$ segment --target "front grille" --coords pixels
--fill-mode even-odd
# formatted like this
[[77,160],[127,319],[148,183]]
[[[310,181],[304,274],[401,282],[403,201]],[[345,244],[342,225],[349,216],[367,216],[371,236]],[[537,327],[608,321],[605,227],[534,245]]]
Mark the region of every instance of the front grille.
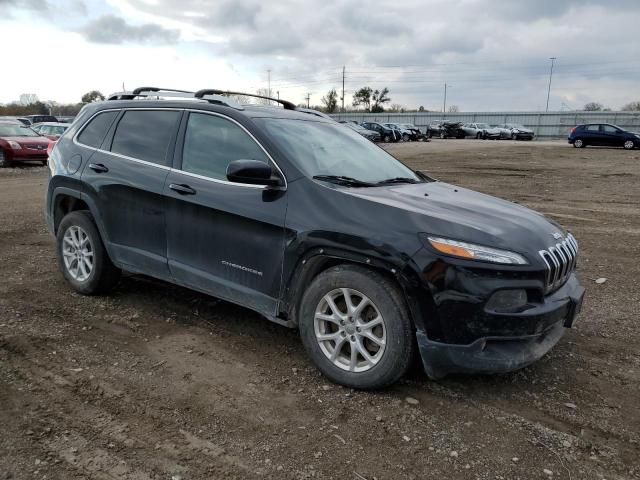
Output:
[[539,253],[546,265],[546,272],[545,293],[552,292],[564,284],[576,267],[578,251],[578,244],[573,235],[568,234],[565,240],[550,247],[548,249],[539,251]]

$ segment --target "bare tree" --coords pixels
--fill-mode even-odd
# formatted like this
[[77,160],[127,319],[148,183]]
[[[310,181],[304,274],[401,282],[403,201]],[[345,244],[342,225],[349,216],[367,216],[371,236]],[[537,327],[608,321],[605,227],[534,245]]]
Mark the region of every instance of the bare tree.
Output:
[[325,107],[325,111],[328,113],[332,113],[336,111],[338,102],[338,95],[335,88],[332,88],[321,100]]
[[458,113],[460,110],[459,106],[455,105],[451,105],[448,109],[448,112],[453,113]]
[[623,106],[621,110],[624,111],[640,111],[640,101],[633,101]]
[[602,111],[604,110],[604,106],[600,103],[596,102],[590,102],[586,104],[585,104],[583,108],[584,111]]

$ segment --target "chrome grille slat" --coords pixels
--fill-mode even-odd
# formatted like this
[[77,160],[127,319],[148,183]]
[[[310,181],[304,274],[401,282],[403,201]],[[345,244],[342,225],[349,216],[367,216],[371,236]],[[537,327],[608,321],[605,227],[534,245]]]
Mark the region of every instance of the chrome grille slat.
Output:
[[539,254],[546,266],[546,271],[545,294],[555,290],[564,284],[568,279],[575,269],[577,264],[578,245],[573,235],[569,234],[563,241],[549,247],[545,250],[540,250]]

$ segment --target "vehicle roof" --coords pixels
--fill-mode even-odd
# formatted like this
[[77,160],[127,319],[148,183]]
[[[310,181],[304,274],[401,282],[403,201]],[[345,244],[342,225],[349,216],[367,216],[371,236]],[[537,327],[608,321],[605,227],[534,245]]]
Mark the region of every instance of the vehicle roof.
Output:
[[111,100],[90,104],[95,107],[95,111],[101,110],[131,108],[143,108],[158,109],[169,108],[192,109],[216,112],[217,113],[227,113],[231,116],[242,115],[251,118],[270,118],[289,119],[324,122],[330,123],[335,121],[317,115],[298,110],[289,110],[281,107],[257,105],[249,104],[241,106],[241,109],[234,107],[215,103],[211,103],[205,100],[153,100],[146,99],[142,100]]

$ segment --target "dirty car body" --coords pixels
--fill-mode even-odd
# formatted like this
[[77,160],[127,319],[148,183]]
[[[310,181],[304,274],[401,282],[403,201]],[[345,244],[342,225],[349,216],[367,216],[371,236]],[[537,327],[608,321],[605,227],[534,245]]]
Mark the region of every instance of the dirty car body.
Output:
[[[556,343],[578,314],[584,292],[575,275],[578,242],[558,225],[532,210],[503,200],[435,180],[412,171],[350,129],[319,117],[280,108],[249,106],[240,109],[221,104],[162,100],[118,100],[90,104],[59,140],[52,154],[45,214],[50,231],[56,235],[64,217],[77,208],[91,213],[111,261],[118,267],[189,287],[253,309],[272,321],[295,328],[300,324],[304,289],[314,277],[338,265],[355,265],[399,289],[428,375],[436,379],[455,372],[503,372],[521,368],[540,358]],[[268,185],[251,185],[185,172],[186,130],[194,117],[224,119],[250,135],[273,171]],[[166,152],[155,162],[113,152],[118,125],[129,112],[142,112],[155,109],[172,113]],[[344,172],[350,151],[344,145],[362,150],[385,167],[378,171],[365,162]],[[102,135],[91,145],[83,143],[82,129],[100,115],[106,115]],[[321,158],[332,163],[337,178],[322,175]],[[403,171],[404,177],[387,179],[389,172]]]

